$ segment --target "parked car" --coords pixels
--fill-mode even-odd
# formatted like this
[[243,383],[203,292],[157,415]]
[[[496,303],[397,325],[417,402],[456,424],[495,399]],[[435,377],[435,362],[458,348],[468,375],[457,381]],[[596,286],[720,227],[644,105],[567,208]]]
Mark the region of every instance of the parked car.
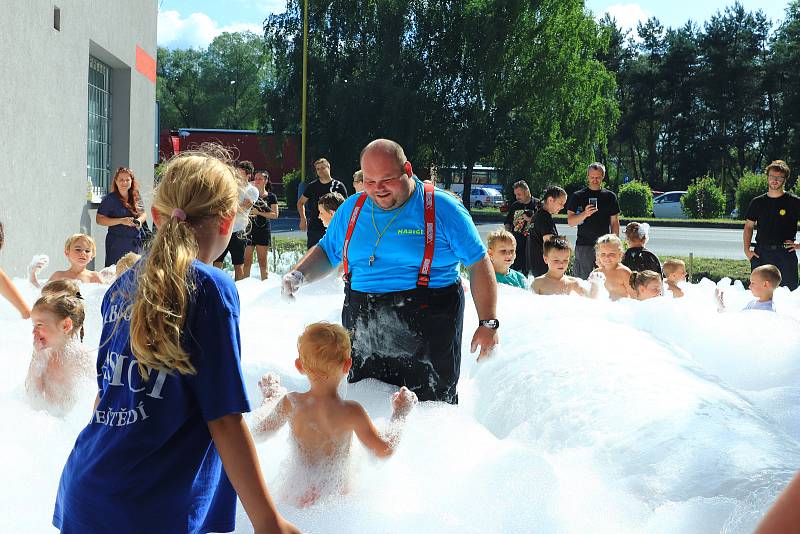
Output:
[[686,193],[686,191],[672,191],[661,194],[653,199],[653,214],[655,218],[688,218],[682,208],[681,199]]

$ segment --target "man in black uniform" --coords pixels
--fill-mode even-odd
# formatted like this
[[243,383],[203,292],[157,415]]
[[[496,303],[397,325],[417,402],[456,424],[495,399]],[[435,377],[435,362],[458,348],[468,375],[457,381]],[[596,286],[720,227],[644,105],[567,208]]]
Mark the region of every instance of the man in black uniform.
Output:
[[569,226],[578,226],[575,250],[574,276],[586,279],[595,267],[595,252],[594,247],[598,238],[606,234],[618,235],[620,230],[619,219],[619,206],[617,198],[613,192],[602,187],[602,183],[605,176],[605,167],[600,163],[596,162],[589,165],[587,172],[587,187],[579,190],[572,194],[567,203],[567,219]]
[[325,228],[319,218],[318,203],[321,197],[328,193],[336,192],[347,198],[348,194],[345,185],[341,182],[332,178],[330,164],[327,159],[321,158],[314,162],[315,170],[319,179],[308,184],[299,198],[297,204],[297,209],[300,217],[299,226],[300,230],[307,230],[307,249],[316,245],[325,234]]
[[516,240],[516,258],[511,268],[527,275],[531,269],[527,256],[527,244],[530,227],[534,213],[540,208],[540,201],[531,194],[528,184],[524,181],[519,181],[514,184],[513,189],[516,201],[511,204],[504,221],[505,229],[512,233]]
[[[751,264],[751,270],[763,265],[772,264],[780,270],[782,279],[781,284],[794,291],[798,286],[798,261],[796,252],[800,247],[800,243],[796,242],[797,227],[800,216],[800,198],[785,191],[785,186],[790,174],[789,166],[782,160],[775,160],[767,167],[768,191],[752,200],[746,212],[743,239],[744,252]],[[755,251],[750,249],[753,232],[757,228]]]

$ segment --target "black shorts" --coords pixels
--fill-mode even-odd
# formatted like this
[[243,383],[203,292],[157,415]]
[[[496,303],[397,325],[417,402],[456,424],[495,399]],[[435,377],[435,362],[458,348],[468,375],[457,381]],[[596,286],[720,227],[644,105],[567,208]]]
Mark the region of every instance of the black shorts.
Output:
[[250,232],[248,239],[247,246],[271,246],[271,228],[268,226],[260,227],[253,224],[250,228]]
[[315,228],[313,229],[309,228],[307,231],[307,248],[309,249],[317,244],[324,236],[327,230],[324,227],[320,230]]
[[798,272],[798,259],[796,251],[787,251],[782,244],[767,246],[757,244],[754,251],[760,256],[751,258],[751,270],[761,266],[771,264],[777,267],[781,274],[781,286],[787,287],[793,292],[799,285]]
[[233,232],[231,238],[225,251],[222,253],[220,257],[215,260],[215,263],[222,263],[229,252],[231,255],[231,260],[233,265],[240,265],[244,264],[245,248],[247,241],[244,232]]
[[459,282],[448,287],[436,289],[421,289],[381,294],[369,294],[346,289],[341,323],[351,332],[353,362],[348,381],[356,382],[366,378],[374,378],[390,384],[407,387],[416,393],[420,400],[434,400],[457,404],[457,388],[460,372],[464,303],[463,288]]

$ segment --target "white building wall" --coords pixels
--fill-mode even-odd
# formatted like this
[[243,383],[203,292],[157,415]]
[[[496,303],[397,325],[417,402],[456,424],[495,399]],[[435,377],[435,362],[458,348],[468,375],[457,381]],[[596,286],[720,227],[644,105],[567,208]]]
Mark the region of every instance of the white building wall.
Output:
[[[5,229],[5,244],[0,253],[0,267],[12,276],[24,276],[31,257],[38,253],[48,254],[52,261],[42,277],[67,266],[63,254],[64,241],[70,234],[81,231],[92,235],[99,246],[95,267],[103,266],[105,229],[94,222],[95,209],[87,202],[88,65],[90,53],[112,67],[112,144],[111,172],[120,166],[130,167],[135,173],[148,208],[152,190],[155,140],[155,83],[136,68],[136,49],[138,45],[151,59],[156,57],[157,0],[0,0],[0,85],[0,149],[3,155],[0,167],[0,219]],[[60,30],[54,29],[54,10],[57,6],[60,11]]]

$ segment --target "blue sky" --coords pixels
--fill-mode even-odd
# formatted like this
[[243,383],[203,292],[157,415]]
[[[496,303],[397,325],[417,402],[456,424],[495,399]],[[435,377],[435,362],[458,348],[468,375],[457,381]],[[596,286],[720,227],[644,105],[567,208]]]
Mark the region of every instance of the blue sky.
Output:
[[[285,0],[159,0],[158,45],[170,48],[205,47],[215,37],[225,31],[236,31],[249,30],[260,33],[263,19],[271,13],[284,11]],[[680,27],[689,19],[699,22],[706,21],[715,13],[732,4],[732,0],[586,0],[587,7],[598,17],[609,11],[625,29],[635,28],[638,21],[655,16],[667,27]],[[761,9],[772,20],[782,20],[788,0],[739,0],[747,10]]]

